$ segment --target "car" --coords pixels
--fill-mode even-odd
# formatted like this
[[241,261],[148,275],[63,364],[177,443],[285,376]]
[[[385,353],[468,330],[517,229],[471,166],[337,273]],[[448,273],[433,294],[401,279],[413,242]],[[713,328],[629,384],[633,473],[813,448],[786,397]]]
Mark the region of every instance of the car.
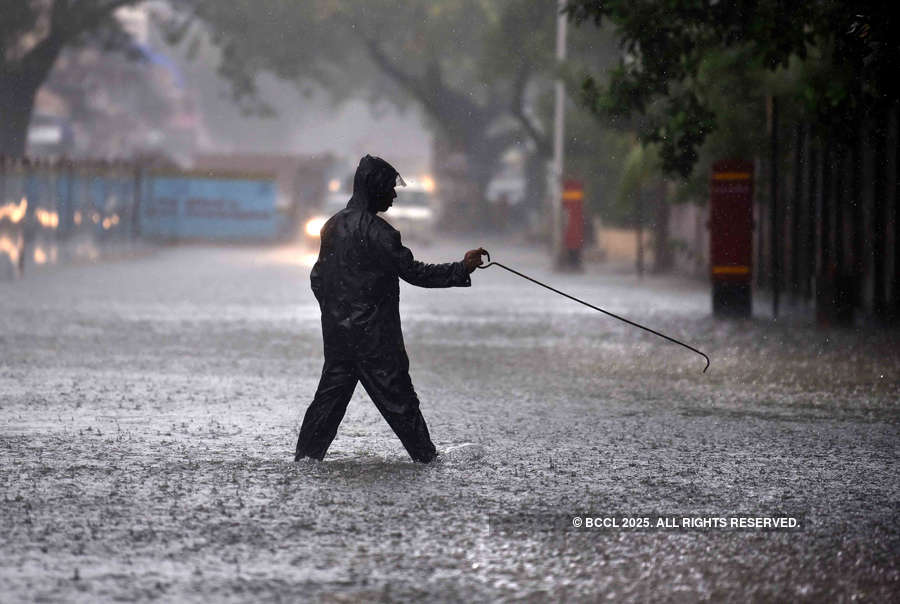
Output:
[[435,197],[433,193],[433,186],[429,186],[429,182],[421,183],[412,180],[406,187],[396,187],[397,196],[391,208],[382,216],[399,231],[405,240],[412,240],[427,244],[431,243],[434,236],[437,210]]
[[[397,196],[391,208],[382,214],[383,218],[394,226],[406,240],[413,240],[428,244],[433,239],[436,211],[433,187],[411,181],[406,187],[396,187]],[[331,192],[326,197],[321,209],[307,220],[304,227],[304,237],[309,244],[317,242],[322,228],[329,218],[346,206],[352,194],[345,192]]]
[[320,210],[310,217],[306,222],[304,226],[304,238],[309,243],[317,243],[320,236],[320,231],[329,218],[341,210],[345,208],[352,194],[345,192],[336,191],[328,193]]

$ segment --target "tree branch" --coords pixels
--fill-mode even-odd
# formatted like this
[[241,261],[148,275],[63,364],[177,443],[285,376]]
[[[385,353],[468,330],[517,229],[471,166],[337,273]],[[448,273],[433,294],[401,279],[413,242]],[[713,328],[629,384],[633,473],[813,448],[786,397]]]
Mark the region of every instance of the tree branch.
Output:
[[19,63],[19,70],[23,77],[29,81],[43,82],[66,43],[65,39],[59,36],[55,36],[51,34],[44,38],[22,57]]
[[538,153],[546,157],[551,156],[551,146],[549,141],[545,135],[541,132],[525,112],[525,91],[530,74],[529,68],[524,64],[517,72],[513,85],[513,94],[510,107],[510,111],[513,117],[517,119],[524,129],[526,133],[536,145]]
[[489,118],[484,109],[445,85],[438,61],[433,58],[428,64],[425,75],[420,78],[401,69],[385,54],[375,41],[361,34],[363,42],[377,66],[420,101],[427,112],[451,132],[467,139],[482,137]]
[[361,38],[371,57],[378,67],[398,83],[405,88],[425,105],[429,106],[432,101],[413,76],[402,70],[386,56],[375,41],[363,35]]
[[65,0],[55,0],[53,5],[51,22],[53,26],[48,37],[57,34],[62,35],[67,41],[95,27],[103,20],[111,16],[114,11],[122,7],[139,3],[143,0],[111,0],[107,2],[96,3],[93,8],[80,8],[82,3],[70,3]]

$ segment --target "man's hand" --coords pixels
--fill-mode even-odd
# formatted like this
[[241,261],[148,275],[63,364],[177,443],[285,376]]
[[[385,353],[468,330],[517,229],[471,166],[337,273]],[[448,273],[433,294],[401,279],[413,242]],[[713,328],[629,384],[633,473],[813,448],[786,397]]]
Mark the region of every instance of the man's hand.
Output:
[[472,273],[476,268],[482,264],[481,256],[488,254],[482,247],[477,249],[471,250],[466,252],[464,257],[463,262],[468,272]]

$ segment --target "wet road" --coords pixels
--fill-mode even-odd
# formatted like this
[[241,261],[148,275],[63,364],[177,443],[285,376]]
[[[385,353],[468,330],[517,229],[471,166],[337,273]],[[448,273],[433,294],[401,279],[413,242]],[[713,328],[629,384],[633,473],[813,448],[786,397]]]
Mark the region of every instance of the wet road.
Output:
[[[360,387],[324,464],[290,462],[300,421],[322,370],[318,310],[307,284],[310,259],[297,249],[175,247],[135,260],[52,269],[0,286],[0,486],[2,490],[0,590],[4,600],[156,599],[187,601],[485,599],[654,601],[895,600],[900,596],[900,480],[898,471],[900,364],[896,330],[820,331],[798,319],[721,322],[710,319],[707,288],[669,278],[638,279],[591,266],[585,276],[551,274],[541,253],[496,244],[488,247],[497,258],[576,295],[701,347],[713,358],[707,375],[700,357],[494,269],[476,272],[471,289],[425,290],[403,286],[400,301],[411,371],[437,449],[476,442],[485,454],[424,467],[412,463]],[[801,531],[572,529],[574,516],[730,517],[738,515],[802,517]],[[452,260],[482,240],[415,250],[421,259]]]

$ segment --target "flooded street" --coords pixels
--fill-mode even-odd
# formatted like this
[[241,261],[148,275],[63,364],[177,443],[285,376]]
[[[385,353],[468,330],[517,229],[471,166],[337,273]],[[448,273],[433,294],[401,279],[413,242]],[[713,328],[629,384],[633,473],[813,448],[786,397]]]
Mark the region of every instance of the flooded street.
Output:
[[[428,466],[414,464],[360,386],[324,462],[291,462],[299,426],[323,368],[319,311],[309,287],[310,256],[297,248],[173,247],[134,260],[51,269],[0,285],[0,481],[3,499],[0,589],[4,601],[95,601],[99,600],[240,601],[518,600],[613,601],[886,601],[900,598],[900,455],[900,350],[895,329],[820,330],[801,317],[728,322],[712,320],[708,286],[671,277],[636,277],[591,264],[584,275],[554,275],[543,252],[473,240],[413,249],[423,261],[457,261],[467,249],[484,243],[494,258],[586,300],[696,346],[713,359],[706,375],[702,357],[544,290],[497,268],[475,271],[472,288],[430,290],[401,285],[401,312],[413,379],[437,451],[476,442],[484,455],[456,456]],[[573,517],[729,517],[800,517],[799,531],[573,529]]]

